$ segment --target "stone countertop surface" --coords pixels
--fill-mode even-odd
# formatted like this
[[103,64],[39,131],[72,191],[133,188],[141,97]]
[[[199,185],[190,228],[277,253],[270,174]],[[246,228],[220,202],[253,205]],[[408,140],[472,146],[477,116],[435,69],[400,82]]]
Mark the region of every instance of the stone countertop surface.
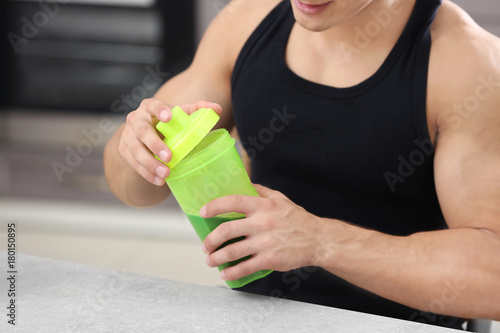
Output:
[[294,301],[250,294],[223,288],[203,286],[165,279],[128,273],[67,262],[19,254],[16,258],[15,288],[16,326],[8,324],[8,306],[11,298],[7,296],[10,286],[6,251],[0,251],[0,264],[4,277],[0,279],[1,311],[0,332],[253,332],[257,331],[278,332],[452,332],[453,330],[389,318]]

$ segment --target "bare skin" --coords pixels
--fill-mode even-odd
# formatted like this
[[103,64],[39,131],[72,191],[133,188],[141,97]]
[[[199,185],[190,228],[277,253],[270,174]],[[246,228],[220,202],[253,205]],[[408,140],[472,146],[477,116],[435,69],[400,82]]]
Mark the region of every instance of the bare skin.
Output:
[[[445,0],[430,31],[433,41],[430,58],[427,103],[428,129],[436,149],[434,164],[436,189],[449,230],[417,233],[406,237],[396,237],[361,228],[342,221],[314,216],[292,202],[281,193],[256,185],[261,197],[232,196],[213,200],[199,212],[205,218],[228,212],[240,212],[248,215],[244,223],[237,221],[222,224],[207,237],[203,245],[208,265],[213,267],[250,254],[252,258],[220,272],[223,279],[233,280],[262,269],[285,271],[309,265],[322,267],[352,283],[384,297],[421,310],[462,317],[500,319],[500,65],[500,40],[480,28],[460,8]],[[158,119],[169,120],[171,105],[185,105],[190,113],[200,106],[211,106],[222,115],[221,127],[233,128],[230,98],[230,76],[241,47],[261,20],[280,1],[260,0],[238,0],[221,13],[206,33],[191,67],[165,84],[153,99],[144,102],[138,110],[134,111],[108,144],[105,153],[106,174],[113,193],[125,203],[135,206],[153,205],[164,200],[170,194],[165,185],[157,186],[169,172],[160,175],[157,168],[164,166],[151,156],[165,150],[167,161],[169,152],[152,127]],[[416,1],[370,0],[339,0],[331,3],[320,15],[312,16],[299,12],[292,1],[297,22],[292,31],[286,53],[287,64],[296,74],[314,82],[340,87],[353,86],[371,76],[382,63],[401,33]],[[390,8],[396,9],[389,26],[367,46],[346,61],[345,54],[331,45],[352,41],[353,28],[371,20],[370,12]],[[244,240],[215,251],[226,240],[245,235]],[[326,2],[309,0],[307,4],[322,4]],[[217,103],[199,102],[195,104],[198,99]]]

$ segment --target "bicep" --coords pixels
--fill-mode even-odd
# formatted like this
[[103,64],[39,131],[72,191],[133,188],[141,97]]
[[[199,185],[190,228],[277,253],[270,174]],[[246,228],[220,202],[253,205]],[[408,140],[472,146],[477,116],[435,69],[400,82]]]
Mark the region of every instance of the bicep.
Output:
[[462,117],[460,123],[455,122],[455,126],[448,126],[442,130],[438,138],[434,163],[436,188],[440,204],[446,221],[450,228],[472,228],[489,230],[500,236],[500,89],[487,100],[483,101],[475,111],[468,114],[457,114],[458,117]]

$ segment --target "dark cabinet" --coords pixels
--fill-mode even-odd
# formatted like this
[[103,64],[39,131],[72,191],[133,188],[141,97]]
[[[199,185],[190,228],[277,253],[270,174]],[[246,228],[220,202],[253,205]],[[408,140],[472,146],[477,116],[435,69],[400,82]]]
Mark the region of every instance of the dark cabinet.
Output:
[[192,0],[172,1],[137,0],[119,1],[104,0],[80,1],[2,1],[0,7],[2,18],[2,80],[1,101],[4,106],[19,108],[43,108],[53,110],[78,110],[102,112],[133,110],[141,100],[154,94],[160,84],[189,64],[194,53],[194,5]]

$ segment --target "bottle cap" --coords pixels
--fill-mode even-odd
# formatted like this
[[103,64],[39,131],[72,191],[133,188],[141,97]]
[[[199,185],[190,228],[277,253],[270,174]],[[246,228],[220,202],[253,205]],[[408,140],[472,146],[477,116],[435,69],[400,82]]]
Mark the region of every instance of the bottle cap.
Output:
[[[156,126],[157,130],[165,137],[163,141],[170,149],[172,153],[172,158],[166,165],[171,169],[187,155],[211,130],[220,118],[212,109],[204,108],[198,110],[190,115],[187,115],[178,105],[171,110],[173,115],[170,121],[165,123],[160,121]],[[162,160],[157,157],[160,161]]]

